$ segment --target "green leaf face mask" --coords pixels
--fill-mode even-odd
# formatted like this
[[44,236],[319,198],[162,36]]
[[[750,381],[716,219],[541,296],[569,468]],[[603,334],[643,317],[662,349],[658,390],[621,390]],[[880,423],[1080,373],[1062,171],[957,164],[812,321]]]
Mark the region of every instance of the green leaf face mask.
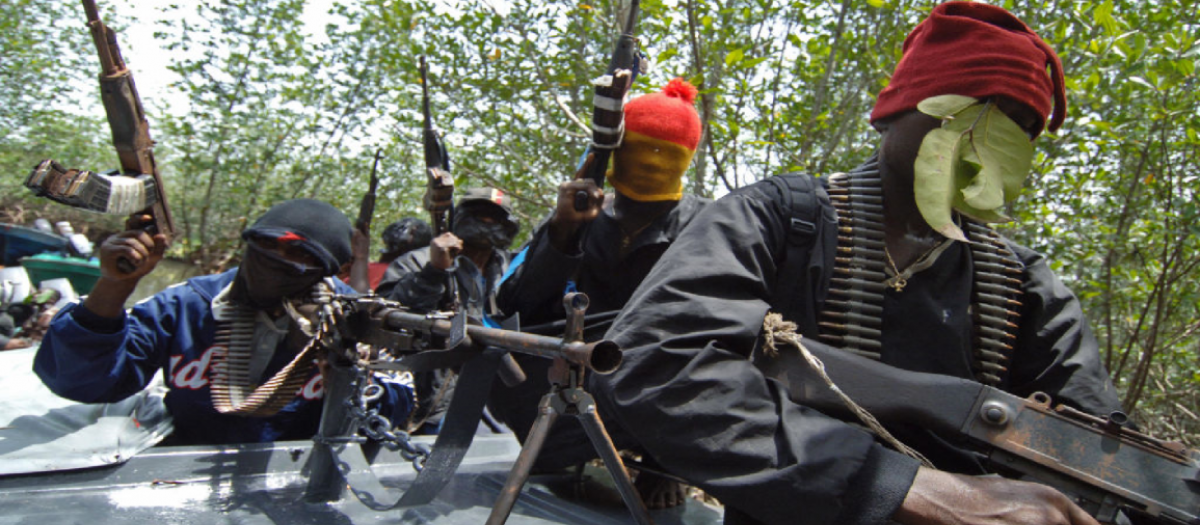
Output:
[[923,140],[914,166],[916,203],[924,219],[934,230],[951,239],[966,241],[961,229],[952,221],[952,209],[982,222],[1006,222],[1011,220],[1000,212],[1001,206],[1017,197],[1032,164],[1033,146],[1025,132],[992,103],[981,103],[974,98],[957,95],[942,95],[924,100],[918,106],[919,111],[943,120],[941,127],[928,133]]

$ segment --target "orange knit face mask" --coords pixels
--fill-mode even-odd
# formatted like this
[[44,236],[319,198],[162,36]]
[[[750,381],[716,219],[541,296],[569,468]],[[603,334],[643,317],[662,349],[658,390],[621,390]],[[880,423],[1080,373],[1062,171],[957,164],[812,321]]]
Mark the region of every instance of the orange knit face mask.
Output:
[[698,145],[701,132],[699,119],[693,104],[697,89],[679,77],[666,84],[661,92],[640,96],[625,105],[625,134],[622,144],[614,153],[613,170],[608,175],[608,182],[623,195],[637,201],[653,201],[680,200],[682,196],[682,178]]
[[636,201],[650,201],[681,200],[683,191],[682,177],[691,161],[694,151],[675,143],[632,132],[626,132],[622,146],[615,151],[613,171],[608,174],[608,182],[624,195]]

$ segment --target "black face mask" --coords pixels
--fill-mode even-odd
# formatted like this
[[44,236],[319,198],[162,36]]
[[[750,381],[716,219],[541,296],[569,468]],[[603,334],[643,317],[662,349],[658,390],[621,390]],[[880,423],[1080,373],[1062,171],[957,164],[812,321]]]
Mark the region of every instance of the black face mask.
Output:
[[256,309],[272,308],[279,305],[284,298],[301,295],[309,290],[325,276],[321,268],[291,261],[273,252],[256,247],[253,243],[248,243],[235,283],[234,295]]
[[493,223],[486,223],[471,215],[464,215],[456,219],[454,232],[466,245],[478,248],[487,248],[506,249],[511,245],[513,238],[506,230],[505,225],[499,222]]

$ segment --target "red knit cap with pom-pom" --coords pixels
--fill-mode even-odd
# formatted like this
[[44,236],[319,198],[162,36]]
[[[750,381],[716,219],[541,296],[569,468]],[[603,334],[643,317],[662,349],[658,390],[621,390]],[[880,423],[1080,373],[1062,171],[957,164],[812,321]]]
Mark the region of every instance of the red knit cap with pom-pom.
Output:
[[701,133],[700,121],[694,106],[694,101],[698,92],[697,88],[681,78],[674,78],[660,92],[644,95],[634,99],[625,105],[625,130],[672,142],[693,150],[697,148]]

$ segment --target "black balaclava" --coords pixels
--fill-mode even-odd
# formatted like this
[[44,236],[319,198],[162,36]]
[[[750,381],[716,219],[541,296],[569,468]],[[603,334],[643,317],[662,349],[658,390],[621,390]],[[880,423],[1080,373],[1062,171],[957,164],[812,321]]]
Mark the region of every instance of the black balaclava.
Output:
[[311,254],[320,264],[315,266],[292,262],[274,252],[257,248],[248,242],[235,284],[235,296],[246,301],[251,306],[262,309],[277,306],[283,298],[301,295],[326,276],[334,275],[340,267],[351,259],[350,237],[352,229],[349,219],[340,211],[327,203],[310,199],[296,199],[277,204],[265,213],[254,225],[243,232],[242,237],[247,241],[260,238],[297,246]]
[[[477,248],[493,248],[503,250],[510,246],[517,231],[515,223],[508,221],[506,211],[497,205],[485,202],[468,202],[455,207],[454,234],[460,238],[465,245]],[[496,218],[495,222],[487,223],[478,218],[484,215],[491,215]]]
[[432,239],[432,230],[429,224],[419,219],[410,217],[399,220],[387,226],[381,236],[384,246],[381,250],[381,254],[385,256],[397,256],[417,248],[428,246]]

